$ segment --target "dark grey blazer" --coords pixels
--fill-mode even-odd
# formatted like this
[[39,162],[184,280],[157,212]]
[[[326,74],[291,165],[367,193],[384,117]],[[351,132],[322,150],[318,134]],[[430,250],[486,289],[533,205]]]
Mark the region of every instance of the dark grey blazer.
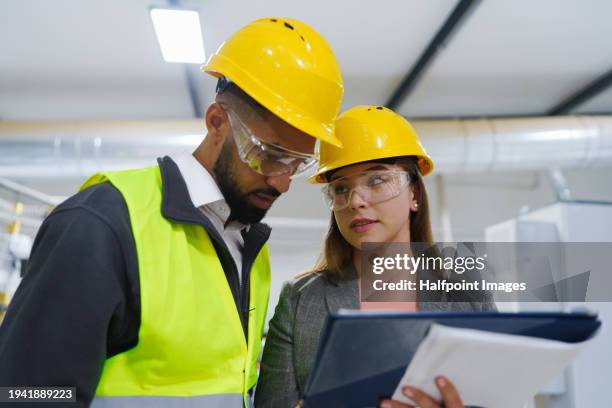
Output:
[[[275,313],[270,322],[261,364],[259,380],[256,388],[255,407],[293,408],[302,396],[311,370],[314,364],[320,335],[325,321],[329,313],[344,309],[359,309],[358,286],[356,279],[335,282],[322,273],[312,273],[284,283]],[[496,306],[488,299],[478,302],[418,302],[418,309],[429,311],[469,311],[494,310]]]

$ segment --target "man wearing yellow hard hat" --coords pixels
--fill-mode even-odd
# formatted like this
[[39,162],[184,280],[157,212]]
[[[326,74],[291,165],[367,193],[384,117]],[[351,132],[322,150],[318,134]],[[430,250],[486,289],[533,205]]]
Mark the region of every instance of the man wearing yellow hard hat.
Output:
[[9,308],[0,335],[0,384],[19,386],[75,386],[77,406],[108,407],[237,407],[251,404],[250,393],[257,380],[256,364],[268,305],[270,270],[266,242],[271,230],[260,221],[278,196],[288,190],[291,177],[315,165],[314,148],[316,139],[340,146],[334,135],[334,121],[340,107],[344,87],[337,61],[325,40],[309,26],[293,19],[267,18],[250,23],[228,38],[201,69],[218,78],[216,98],[204,114],[207,136],[193,154],[159,158],[156,166],[135,170],[107,172],[91,176],[78,193],[57,207],[40,228],[24,279]]

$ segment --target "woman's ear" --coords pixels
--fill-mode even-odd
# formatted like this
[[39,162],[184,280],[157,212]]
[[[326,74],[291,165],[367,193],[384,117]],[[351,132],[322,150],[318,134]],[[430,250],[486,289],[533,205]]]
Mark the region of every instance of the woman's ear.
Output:
[[410,201],[410,210],[413,212],[418,212],[420,197],[420,195],[417,187],[413,184],[411,184],[409,188],[411,193],[410,196],[411,196]]

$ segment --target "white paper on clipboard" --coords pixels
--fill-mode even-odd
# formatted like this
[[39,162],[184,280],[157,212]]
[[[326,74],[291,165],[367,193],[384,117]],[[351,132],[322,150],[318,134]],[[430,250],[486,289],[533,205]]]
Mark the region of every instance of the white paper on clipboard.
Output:
[[514,408],[521,407],[567,365],[578,352],[589,340],[579,343],[570,343],[524,336],[493,333],[484,331],[443,326],[438,324],[433,324],[420,345],[393,395],[393,399],[409,404],[412,402],[400,391],[404,386],[409,385],[420,389],[440,401],[441,396],[434,382],[437,375],[444,375],[453,382],[466,406],[480,406],[490,408]]

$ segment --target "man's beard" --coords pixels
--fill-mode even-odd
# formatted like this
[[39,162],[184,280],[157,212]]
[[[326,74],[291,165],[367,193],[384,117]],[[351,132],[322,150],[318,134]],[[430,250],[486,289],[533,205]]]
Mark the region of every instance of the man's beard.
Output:
[[213,168],[213,172],[219,187],[231,211],[229,220],[236,220],[243,224],[252,224],[261,221],[267,212],[267,209],[263,209],[251,204],[248,200],[248,195],[256,193],[261,193],[276,197],[281,194],[274,188],[264,189],[257,189],[246,192],[242,192],[239,188],[237,181],[231,169],[233,149],[231,142],[226,142],[223,146],[218,159]]

